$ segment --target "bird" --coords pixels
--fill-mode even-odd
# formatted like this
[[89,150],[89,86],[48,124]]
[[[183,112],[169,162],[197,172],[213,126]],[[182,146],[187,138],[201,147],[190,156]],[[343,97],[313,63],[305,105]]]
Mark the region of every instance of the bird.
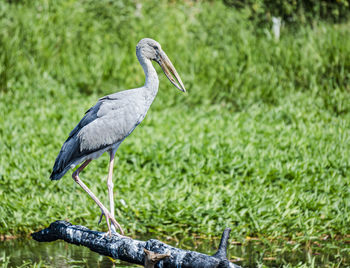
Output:
[[[122,235],[125,233],[120,225],[115,219],[114,209],[113,188],[114,186],[112,178],[115,155],[119,146],[133,131],[144,119],[158,92],[159,84],[158,75],[151,61],[158,63],[166,76],[174,86],[182,92],[186,92],[184,85],[174,66],[158,42],[150,38],[143,38],[138,43],[136,47],[136,54],[139,62],[143,69],[145,76],[145,84],[141,87],[122,91],[105,96],[99,99],[96,104],[86,111],[84,116],[70,133],[63,145],[55,161],[50,178],[52,180],[59,180],[70,170],[81,164],[72,174],[73,179],[95,202],[101,210],[100,224],[103,216],[105,216],[109,234],[115,232],[117,227]],[[106,151],[109,155],[109,164],[107,180],[107,184],[110,207],[110,212],[83,182],[79,175],[88,165],[91,161],[98,158]]]

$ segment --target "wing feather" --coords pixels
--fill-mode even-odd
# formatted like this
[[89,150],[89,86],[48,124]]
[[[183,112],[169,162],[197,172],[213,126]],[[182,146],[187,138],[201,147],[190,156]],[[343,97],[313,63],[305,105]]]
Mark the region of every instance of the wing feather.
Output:
[[70,166],[82,157],[103,149],[121,141],[130,134],[143,119],[146,113],[148,108],[144,106],[144,99],[134,90],[128,90],[101,98],[98,102],[85,113],[85,115],[77,125],[70,133],[68,138],[63,145],[54,165],[53,171],[50,178],[53,179],[60,179],[70,168]]

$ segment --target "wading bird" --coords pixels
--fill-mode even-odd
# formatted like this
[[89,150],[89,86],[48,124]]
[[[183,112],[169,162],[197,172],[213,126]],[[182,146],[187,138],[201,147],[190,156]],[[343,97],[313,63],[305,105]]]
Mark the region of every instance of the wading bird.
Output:
[[[143,87],[127,90],[108,95],[98,100],[95,106],[91,107],[75,128],[70,133],[68,138],[63,145],[55,162],[52,173],[50,177],[51,180],[59,180],[70,169],[81,163],[82,163],[72,174],[73,180],[84,189],[97,204],[100,208],[102,212],[100,219],[105,216],[107,223],[109,235],[117,227],[123,235],[123,230],[114,217],[113,183],[112,177],[115,153],[121,143],[135,128],[143,120],[155,97],[158,91],[159,82],[157,73],[153,66],[151,60],[158,63],[167,77],[175,87],[184,92],[186,92],[185,88],[175,68],[161,47],[159,43],[149,38],[140,40],[136,47],[136,54],[147,78]],[[106,208],[82,181],[79,177],[79,173],[93,160],[101,156],[104,152],[108,152],[110,156],[107,184],[110,206],[110,213]]]

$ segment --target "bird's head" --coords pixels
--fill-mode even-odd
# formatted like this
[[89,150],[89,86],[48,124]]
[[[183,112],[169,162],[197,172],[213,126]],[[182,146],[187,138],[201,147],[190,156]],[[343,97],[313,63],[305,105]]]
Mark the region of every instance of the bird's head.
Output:
[[168,57],[162,49],[160,44],[156,41],[152,39],[148,38],[143,38],[145,39],[140,40],[136,47],[136,51],[137,55],[150,60],[156,61],[161,67],[163,71],[167,77],[175,87],[184,92],[186,92],[186,90],[179,75],[178,74],[175,68]]

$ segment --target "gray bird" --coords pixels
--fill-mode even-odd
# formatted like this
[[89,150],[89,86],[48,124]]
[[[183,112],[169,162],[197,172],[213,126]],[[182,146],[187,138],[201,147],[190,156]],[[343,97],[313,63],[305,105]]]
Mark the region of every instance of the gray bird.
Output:
[[[144,38],[136,45],[136,54],[147,78],[143,87],[118,92],[99,99],[95,106],[91,107],[75,128],[70,133],[68,138],[63,145],[56,159],[50,179],[53,180],[59,180],[70,169],[81,163],[80,167],[76,169],[72,175],[74,181],[80,185],[90,196],[95,201],[102,211],[100,222],[103,215],[105,216],[107,223],[109,235],[111,232],[111,226],[109,220],[111,221],[113,232],[117,227],[123,235],[124,233],[121,227],[114,217],[113,183],[112,178],[114,160],[115,154],[122,141],[142,122],[158,91],[159,84],[158,75],[152,64],[152,60],[158,63],[167,77],[175,87],[184,92],[186,92],[185,88],[176,70],[158,42],[148,38]],[[109,168],[108,173],[107,182],[110,205],[110,213],[106,208],[82,181],[79,177],[79,173],[93,160],[101,156],[104,152],[108,152],[110,156]]]

